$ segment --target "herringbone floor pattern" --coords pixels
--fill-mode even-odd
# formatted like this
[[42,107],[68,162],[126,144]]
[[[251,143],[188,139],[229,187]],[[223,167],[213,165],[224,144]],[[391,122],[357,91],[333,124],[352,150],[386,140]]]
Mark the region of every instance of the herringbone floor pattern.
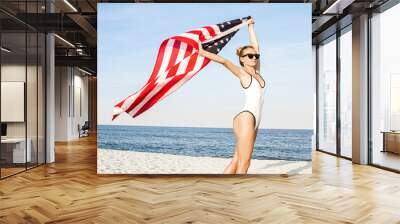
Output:
[[56,163],[39,167],[21,174],[0,181],[0,223],[154,223],[370,223],[375,224],[400,223],[400,175],[368,166],[351,165],[352,162],[314,151],[313,160],[313,174],[293,176],[256,176],[184,176],[164,175],[158,176],[96,175],[96,140],[94,136],[75,142],[56,144]]

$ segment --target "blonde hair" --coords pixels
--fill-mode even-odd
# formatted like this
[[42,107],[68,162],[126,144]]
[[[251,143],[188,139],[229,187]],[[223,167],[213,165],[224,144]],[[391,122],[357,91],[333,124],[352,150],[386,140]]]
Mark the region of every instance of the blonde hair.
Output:
[[254,50],[253,46],[249,45],[245,45],[245,46],[240,47],[236,49],[236,53],[238,57],[239,55],[239,62],[241,66],[245,66],[244,65],[241,61],[240,58],[242,55],[243,50],[249,48],[253,48]]

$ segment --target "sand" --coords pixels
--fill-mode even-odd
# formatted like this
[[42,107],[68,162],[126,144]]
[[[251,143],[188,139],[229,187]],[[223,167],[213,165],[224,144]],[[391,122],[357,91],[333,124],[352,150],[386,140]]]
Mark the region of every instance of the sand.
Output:
[[[97,172],[100,174],[223,174],[223,170],[229,163],[231,159],[227,158],[203,157],[196,157],[177,155],[121,150],[101,149],[99,148],[97,152]],[[276,160],[262,160],[252,159],[248,174],[311,174],[312,170],[311,161],[298,161]]]

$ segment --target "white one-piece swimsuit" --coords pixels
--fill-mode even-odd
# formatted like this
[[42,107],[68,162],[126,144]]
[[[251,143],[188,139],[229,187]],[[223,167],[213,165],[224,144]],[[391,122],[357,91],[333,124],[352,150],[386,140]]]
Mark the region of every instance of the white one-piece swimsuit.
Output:
[[262,87],[258,80],[251,75],[249,74],[241,68],[241,72],[246,75],[248,75],[252,78],[248,87],[243,86],[242,82],[241,84],[244,90],[246,97],[245,105],[244,106],[241,111],[237,114],[236,114],[234,118],[241,113],[246,111],[251,113],[253,115],[254,119],[254,128],[257,129],[259,125],[261,119],[263,103],[264,99],[265,81],[263,79],[264,83],[264,87],[263,85]]

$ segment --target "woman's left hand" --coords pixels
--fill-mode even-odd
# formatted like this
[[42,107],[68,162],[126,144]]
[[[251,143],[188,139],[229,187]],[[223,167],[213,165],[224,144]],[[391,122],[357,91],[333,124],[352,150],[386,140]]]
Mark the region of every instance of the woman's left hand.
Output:
[[253,18],[249,18],[251,19],[247,20],[247,24],[250,25],[251,24],[255,24],[255,22]]

